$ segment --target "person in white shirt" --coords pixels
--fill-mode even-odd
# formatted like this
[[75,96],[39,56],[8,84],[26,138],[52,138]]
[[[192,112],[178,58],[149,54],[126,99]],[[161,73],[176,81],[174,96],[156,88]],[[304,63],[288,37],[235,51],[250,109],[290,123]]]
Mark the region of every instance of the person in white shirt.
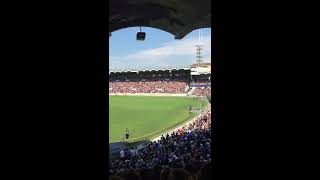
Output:
[[134,149],[130,149],[130,156],[133,157],[135,156],[135,150]]
[[121,159],[125,157],[125,154],[123,150],[121,150],[120,153],[120,157]]

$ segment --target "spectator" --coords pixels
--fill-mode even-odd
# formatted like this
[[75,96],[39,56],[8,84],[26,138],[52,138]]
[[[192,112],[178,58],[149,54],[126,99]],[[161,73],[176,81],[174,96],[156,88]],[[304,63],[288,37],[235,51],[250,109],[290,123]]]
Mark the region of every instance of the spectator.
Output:
[[186,171],[186,170],[180,168],[176,168],[174,169],[164,169],[161,174],[160,179],[161,180],[194,180],[194,179],[191,174]]
[[152,94],[156,93],[175,94],[186,94],[187,92],[187,82],[173,81],[150,81],[146,82],[142,81],[137,81],[139,82],[109,82],[109,93],[114,94],[132,93],[130,94],[139,93],[145,93]]
[[121,150],[120,153],[120,157],[122,160],[125,156],[125,154],[124,150]]
[[119,175],[120,178],[124,180],[141,180],[141,178],[136,171],[132,170],[130,170],[128,171],[120,172]]
[[198,87],[193,91],[192,95],[199,96],[211,96],[211,87],[200,87],[202,88]]
[[137,152],[135,153],[127,153],[127,155],[123,149],[120,153],[121,160],[117,160],[111,161],[110,168],[114,173],[117,172],[130,169],[137,169],[142,168],[149,169],[153,169],[160,166],[165,166],[173,168],[187,168],[190,174],[194,173],[194,169],[190,167],[188,168],[188,165],[193,164],[201,165],[211,161],[211,111],[209,111],[202,116],[198,118],[193,122],[176,131],[161,137],[159,141],[150,143],[138,151],[136,148],[127,150],[127,152]]
[[158,176],[155,170],[153,169],[141,169],[139,172],[141,179],[142,180],[156,180],[160,178],[159,174]]
[[212,165],[213,164],[209,163],[205,165],[200,169],[200,171],[198,173],[197,180],[204,180],[211,179],[213,178],[212,173]]

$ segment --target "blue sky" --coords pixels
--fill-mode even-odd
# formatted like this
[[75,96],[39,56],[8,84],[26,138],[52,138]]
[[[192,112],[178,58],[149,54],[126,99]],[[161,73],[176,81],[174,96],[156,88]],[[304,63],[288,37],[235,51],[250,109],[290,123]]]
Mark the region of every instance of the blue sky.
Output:
[[[111,70],[124,69],[133,69],[137,68],[141,69],[146,68],[154,68],[185,67],[190,65],[195,62],[196,45],[199,41],[199,30],[193,31],[181,40],[175,40],[173,35],[170,34],[161,30],[150,28],[145,28],[141,29],[147,34],[145,41],[136,41],[136,34],[139,30],[139,28],[127,28],[112,33],[112,35],[109,39],[109,65]],[[203,46],[203,59],[207,62],[211,61],[211,29],[202,29],[202,38],[201,43]]]

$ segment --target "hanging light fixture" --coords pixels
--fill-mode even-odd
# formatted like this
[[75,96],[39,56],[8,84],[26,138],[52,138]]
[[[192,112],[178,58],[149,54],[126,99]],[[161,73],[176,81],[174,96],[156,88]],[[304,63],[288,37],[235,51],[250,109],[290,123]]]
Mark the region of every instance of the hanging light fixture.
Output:
[[142,32],[142,28],[140,26],[140,32],[137,33],[136,40],[143,41],[145,40],[146,34],[145,32]]

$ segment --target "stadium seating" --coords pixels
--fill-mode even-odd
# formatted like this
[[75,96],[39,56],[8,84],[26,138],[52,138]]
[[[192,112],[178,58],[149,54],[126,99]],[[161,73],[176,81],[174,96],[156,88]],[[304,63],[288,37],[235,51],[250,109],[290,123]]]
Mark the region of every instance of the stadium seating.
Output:
[[195,89],[192,94],[192,95],[199,96],[211,96],[211,88],[209,87],[199,87],[195,88]]
[[[159,180],[161,173],[165,168],[169,168],[173,171],[178,170],[175,168],[182,168],[187,170],[186,178],[192,178],[199,175],[198,172],[202,169],[197,169],[197,167],[201,167],[211,162],[211,111],[209,111],[197,119],[192,123],[177,130],[170,135],[162,136],[161,139],[156,142],[152,142],[148,144],[143,148],[139,150],[135,149],[130,149],[125,152],[125,157],[121,159],[115,160],[110,162],[109,175],[114,177],[114,175],[124,177],[120,175],[127,173],[131,170],[135,170],[130,173],[135,173],[142,169],[152,170],[152,172]],[[202,177],[207,176],[200,173]]]
[[118,72],[109,72],[109,94],[131,94],[140,93],[155,94],[159,93],[166,94],[188,94],[188,93],[192,87],[196,88],[194,92],[190,95],[201,96],[211,96],[210,88],[211,84],[209,79],[210,75],[192,76],[191,77],[190,70],[186,69],[179,69],[175,70],[150,70],[136,72],[132,71]]
[[142,81],[138,82],[109,82],[109,93],[156,93],[177,94],[185,94],[186,92],[187,83],[186,82],[166,81],[151,81],[147,82]]
[[198,168],[190,164],[189,164],[187,168],[162,168],[146,169],[128,170],[121,172],[120,172],[115,175],[111,175],[109,176],[109,180],[205,180],[212,179],[213,175],[212,171],[212,166],[211,162],[210,162]]

